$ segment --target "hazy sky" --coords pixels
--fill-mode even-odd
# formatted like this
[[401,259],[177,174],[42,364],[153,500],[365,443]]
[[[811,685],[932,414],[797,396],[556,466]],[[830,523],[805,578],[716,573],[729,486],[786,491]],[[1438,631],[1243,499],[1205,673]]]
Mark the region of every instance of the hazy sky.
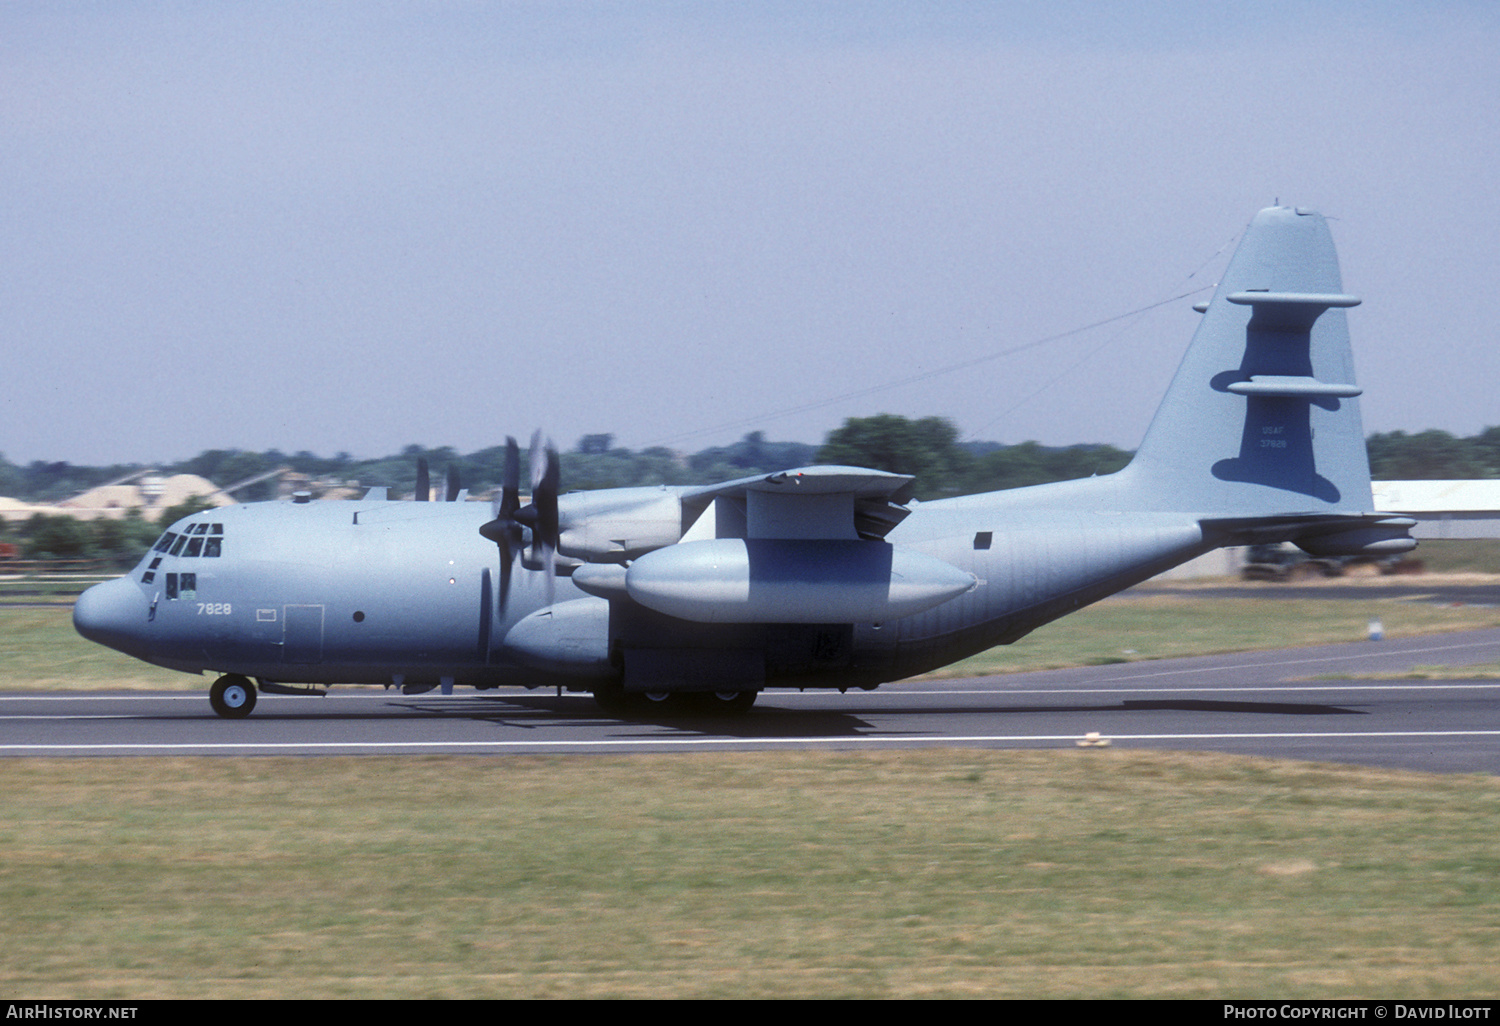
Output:
[[1212,285],[1243,225],[1276,199],[1330,215],[1348,290],[1366,301],[1349,316],[1367,431],[1441,429],[1467,435],[1500,421],[1500,3],[1476,2],[833,2],[72,3],[7,0],[0,11],[0,449],[11,461],[164,462],[216,447],[381,455],[413,442],[472,450],[542,427],[566,447],[584,433],[613,432],[621,445],[697,449],[761,429],[771,438],[816,442],[846,417],[884,412],[951,417],[967,438],[1136,446],[1197,322],[1188,300],[956,372],[931,374]]

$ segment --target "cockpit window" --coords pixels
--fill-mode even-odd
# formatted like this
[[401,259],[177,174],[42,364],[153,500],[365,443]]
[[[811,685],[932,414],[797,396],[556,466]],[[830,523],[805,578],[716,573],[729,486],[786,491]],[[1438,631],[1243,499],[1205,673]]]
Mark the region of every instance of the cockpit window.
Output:
[[169,531],[163,534],[153,547],[152,551],[185,557],[219,557],[222,553],[223,523],[198,523],[186,525],[181,534]]

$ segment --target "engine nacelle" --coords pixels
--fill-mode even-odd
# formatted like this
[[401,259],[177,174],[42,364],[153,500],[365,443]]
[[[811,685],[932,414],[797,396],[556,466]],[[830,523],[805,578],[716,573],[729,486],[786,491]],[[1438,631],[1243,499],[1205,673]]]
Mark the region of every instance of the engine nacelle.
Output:
[[699,622],[726,623],[867,623],[893,620],[926,610],[972,589],[975,577],[935,557],[882,542],[862,540],[716,539],[674,545],[648,553],[630,565],[625,582],[629,596],[642,605],[671,616]]
[[559,553],[588,562],[623,562],[649,551],[678,542],[683,534],[681,498],[676,490],[658,486],[573,493],[559,497]]

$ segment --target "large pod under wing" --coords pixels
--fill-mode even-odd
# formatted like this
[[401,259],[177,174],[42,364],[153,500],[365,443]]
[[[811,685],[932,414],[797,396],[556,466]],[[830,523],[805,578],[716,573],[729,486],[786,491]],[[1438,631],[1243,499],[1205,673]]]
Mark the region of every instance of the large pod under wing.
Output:
[[860,540],[750,539],[733,538],[684,543],[652,552],[632,564],[625,578],[629,597],[653,610],[686,620],[716,623],[867,623],[888,621],[918,613],[964,593],[975,585],[975,577],[933,556],[882,542]]

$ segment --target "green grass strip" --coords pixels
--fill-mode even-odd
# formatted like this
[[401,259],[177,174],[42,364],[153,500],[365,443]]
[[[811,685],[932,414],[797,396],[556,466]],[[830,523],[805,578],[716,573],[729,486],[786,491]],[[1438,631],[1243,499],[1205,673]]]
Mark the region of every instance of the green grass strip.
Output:
[[330,997],[1265,997],[1492,997],[1500,986],[1499,780],[1205,755],[1072,748],[1054,752],[945,750],[564,758],[1,760],[0,990],[29,998]]

